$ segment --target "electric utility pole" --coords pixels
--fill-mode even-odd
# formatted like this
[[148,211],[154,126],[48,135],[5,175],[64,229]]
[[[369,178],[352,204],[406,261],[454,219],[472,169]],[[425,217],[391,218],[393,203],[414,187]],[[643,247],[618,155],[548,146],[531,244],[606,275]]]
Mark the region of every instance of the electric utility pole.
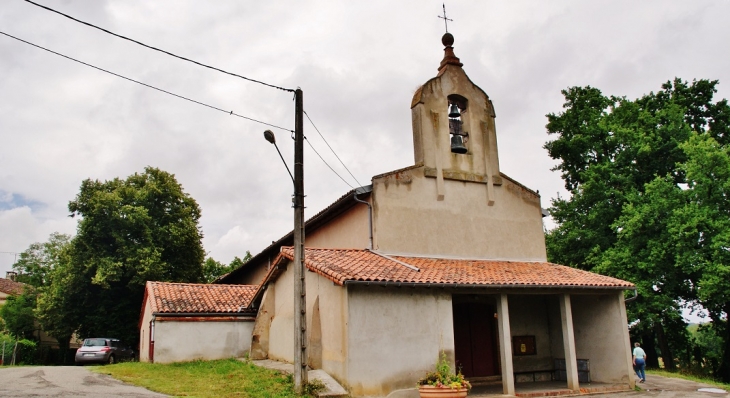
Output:
[[306,292],[304,258],[304,242],[305,238],[304,223],[304,190],[303,157],[303,92],[298,88],[295,92],[295,131],[294,188],[294,310],[293,319],[294,329],[294,380],[295,388],[299,394],[303,393],[304,386],[308,383],[306,370],[307,362],[306,315]]

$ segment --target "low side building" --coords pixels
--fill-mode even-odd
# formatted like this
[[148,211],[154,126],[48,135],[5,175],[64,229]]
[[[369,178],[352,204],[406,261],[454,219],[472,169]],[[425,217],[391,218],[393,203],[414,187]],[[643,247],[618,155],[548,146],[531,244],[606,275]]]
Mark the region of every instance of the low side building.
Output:
[[209,360],[233,357],[242,357],[249,351],[255,314],[247,309],[258,286],[246,285],[219,285],[155,282],[149,281],[146,285],[145,293],[139,327],[140,331],[140,361],[147,362],[165,363],[187,361],[199,359]]

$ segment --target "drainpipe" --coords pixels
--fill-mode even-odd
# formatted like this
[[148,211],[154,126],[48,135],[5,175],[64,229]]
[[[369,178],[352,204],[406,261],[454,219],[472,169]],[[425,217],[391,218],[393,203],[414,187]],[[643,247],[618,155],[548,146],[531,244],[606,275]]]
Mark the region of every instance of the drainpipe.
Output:
[[373,223],[372,206],[369,202],[361,200],[357,197],[358,190],[356,188],[353,194],[353,197],[356,201],[367,205],[368,206],[369,214],[369,245],[368,249],[371,250],[373,249]]
[[154,340],[155,322],[156,316],[152,314],[152,318],[150,321],[150,328],[149,339],[150,337],[149,346],[149,358],[151,363],[154,363]]

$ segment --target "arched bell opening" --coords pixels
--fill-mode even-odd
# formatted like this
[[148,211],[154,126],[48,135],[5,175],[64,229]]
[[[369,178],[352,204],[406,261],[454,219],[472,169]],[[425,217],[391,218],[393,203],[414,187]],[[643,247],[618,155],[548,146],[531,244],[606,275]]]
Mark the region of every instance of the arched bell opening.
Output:
[[468,103],[467,99],[457,94],[452,94],[447,97],[448,101],[449,132],[451,141],[451,153],[464,154],[468,152],[466,145],[468,141],[468,132],[464,131],[463,114],[468,110]]

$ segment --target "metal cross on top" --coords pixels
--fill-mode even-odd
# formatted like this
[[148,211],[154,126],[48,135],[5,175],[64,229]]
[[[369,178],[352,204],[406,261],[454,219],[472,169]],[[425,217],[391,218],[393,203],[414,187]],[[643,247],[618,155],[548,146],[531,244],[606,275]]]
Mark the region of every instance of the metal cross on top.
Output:
[[448,30],[447,21],[452,21],[453,23],[453,19],[450,19],[446,17],[445,4],[442,3],[443,9],[443,18],[442,16],[438,16],[438,18],[444,19],[446,33],[448,33]]

